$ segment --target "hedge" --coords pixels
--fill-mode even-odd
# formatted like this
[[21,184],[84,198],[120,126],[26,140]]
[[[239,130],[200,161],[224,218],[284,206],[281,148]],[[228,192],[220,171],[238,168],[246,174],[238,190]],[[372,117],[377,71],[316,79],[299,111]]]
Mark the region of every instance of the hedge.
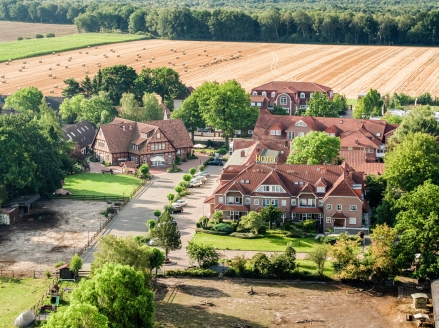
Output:
[[192,269],[182,270],[169,270],[165,272],[166,277],[167,276],[181,276],[200,277],[216,277],[218,276],[218,272],[213,270],[208,269],[194,268],[190,268]]
[[226,236],[230,234],[226,232],[218,231],[206,230],[201,228],[197,228],[196,231],[196,233],[202,233],[216,235],[222,235]]

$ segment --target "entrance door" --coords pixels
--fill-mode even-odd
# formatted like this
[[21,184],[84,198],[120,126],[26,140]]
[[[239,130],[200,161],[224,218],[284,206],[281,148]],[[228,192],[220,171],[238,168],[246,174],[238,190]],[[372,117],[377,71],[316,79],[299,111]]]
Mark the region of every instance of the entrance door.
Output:
[[104,161],[104,156],[102,153],[100,156],[100,163],[103,163]]

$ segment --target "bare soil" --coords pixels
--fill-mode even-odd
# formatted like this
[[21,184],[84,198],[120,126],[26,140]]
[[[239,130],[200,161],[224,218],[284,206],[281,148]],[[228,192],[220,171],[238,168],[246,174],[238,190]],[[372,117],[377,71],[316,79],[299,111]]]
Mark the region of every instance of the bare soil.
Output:
[[108,205],[104,202],[64,200],[49,201],[43,200],[34,204],[35,208],[14,225],[6,226],[0,226],[0,270],[14,270],[14,276],[29,276],[29,272],[35,270],[39,271],[52,270],[55,263],[59,261],[69,261],[72,256],[87,243],[88,237],[93,235],[99,229],[100,221],[104,221],[104,217],[101,213]]
[[[382,290],[373,293],[357,292],[352,287],[340,284],[312,284],[300,282],[294,284],[272,283],[262,283],[240,280],[227,280],[176,278],[158,279],[156,295],[156,321],[163,327],[263,327],[303,327],[311,324],[315,327],[356,328],[397,328],[412,327],[405,320],[405,313],[399,310],[402,304],[411,304],[411,298],[398,299],[394,294],[395,290]],[[252,286],[255,295],[247,294]]]
[[[232,78],[237,80],[248,92],[252,88],[273,80],[294,81],[310,81],[332,87],[334,91],[356,100],[358,93],[367,92],[371,87],[382,93],[402,92],[415,96],[427,91],[434,96],[439,96],[439,48],[424,47],[317,45],[280,44],[217,42],[154,40],[142,40],[88,48],[64,52],[59,55],[51,55],[29,58],[21,72],[22,60],[16,60],[7,65],[3,62],[0,67],[0,73],[5,76],[1,85],[1,94],[13,93],[19,88],[30,86],[38,87],[44,94],[60,96],[64,87],[63,80],[72,77],[79,81],[87,75],[93,77],[99,69],[118,64],[124,64],[134,67],[138,73],[145,67],[153,68],[164,66],[174,68],[180,75],[182,80],[186,85],[196,87],[208,80],[222,82]],[[227,58],[227,61],[211,64],[214,59]],[[241,58],[230,60],[230,56],[239,54]],[[206,67],[198,67],[204,64],[210,64]]]
[[76,34],[77,30],[75,25],[50,24],[34,23],[11,22],[9,21],[0,21],[0,42],[16,41],[19,36],[24,38],[29,37],[35,40],[36,34],[41,34],[45,37],[49,33],[54,33],[56,37],[74,34]]

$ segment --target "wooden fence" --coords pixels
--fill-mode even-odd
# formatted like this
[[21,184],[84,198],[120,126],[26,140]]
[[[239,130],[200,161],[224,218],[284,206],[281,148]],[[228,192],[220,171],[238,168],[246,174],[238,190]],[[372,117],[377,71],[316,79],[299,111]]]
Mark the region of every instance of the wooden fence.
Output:
[[51,293],[50,292],[53,286],[58,282],[57,278],[55,278],[49,283],[48,288],[41,298],[41,299],[30,309],[36,314],[40,313],[40,309],[41,307],[44,303],[47,295]]

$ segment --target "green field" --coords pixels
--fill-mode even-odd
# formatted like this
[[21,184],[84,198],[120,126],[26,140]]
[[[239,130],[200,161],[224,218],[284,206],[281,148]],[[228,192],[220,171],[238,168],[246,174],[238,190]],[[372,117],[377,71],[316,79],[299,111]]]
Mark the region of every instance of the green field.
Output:
[[129,196],[136,187],[141,184],[142,180],[132,176],[119,174],[115,174],[83,173],[72,175],[65,178],[65,183],[63,188],[76,195],[112,196]]
[[92,46],[122,42],[138,40],[144,39],[146,37],[141,35],[125,34],[99,33],[84,33],[60,37],[35,39],[7,42],[0,43],[0,63],[12,59],[18,59],[47,54],[54,52],[66,51],[81,48],[88,46]]
[[4,328],[15,327],[13,323],[17,316],[22,312],[29,309],[37,303],[45,293],[45,291],[49,286],[51,280],[41,279],[28,279],[26,278],[20,279],[0,278],[0,328]]
[[358,99],[347,99],[346,102],[347,100],[347,105],[351,105],[353,106],[353,110],[354,109],[358,102]]
[[244,239],[228,236],[216,235],[200,233],[196,233],[193,240],[197,243],[210,244],[222,250],[226,248],[230,250],[267,251],[285,251],[286,245],[288,241],[292,241],[294,249],[298,252],[307,252],[311,250],[318,241],[314,238],[290,238],[280,235],[276,235],[267,233],[264,238],[252,239]]

